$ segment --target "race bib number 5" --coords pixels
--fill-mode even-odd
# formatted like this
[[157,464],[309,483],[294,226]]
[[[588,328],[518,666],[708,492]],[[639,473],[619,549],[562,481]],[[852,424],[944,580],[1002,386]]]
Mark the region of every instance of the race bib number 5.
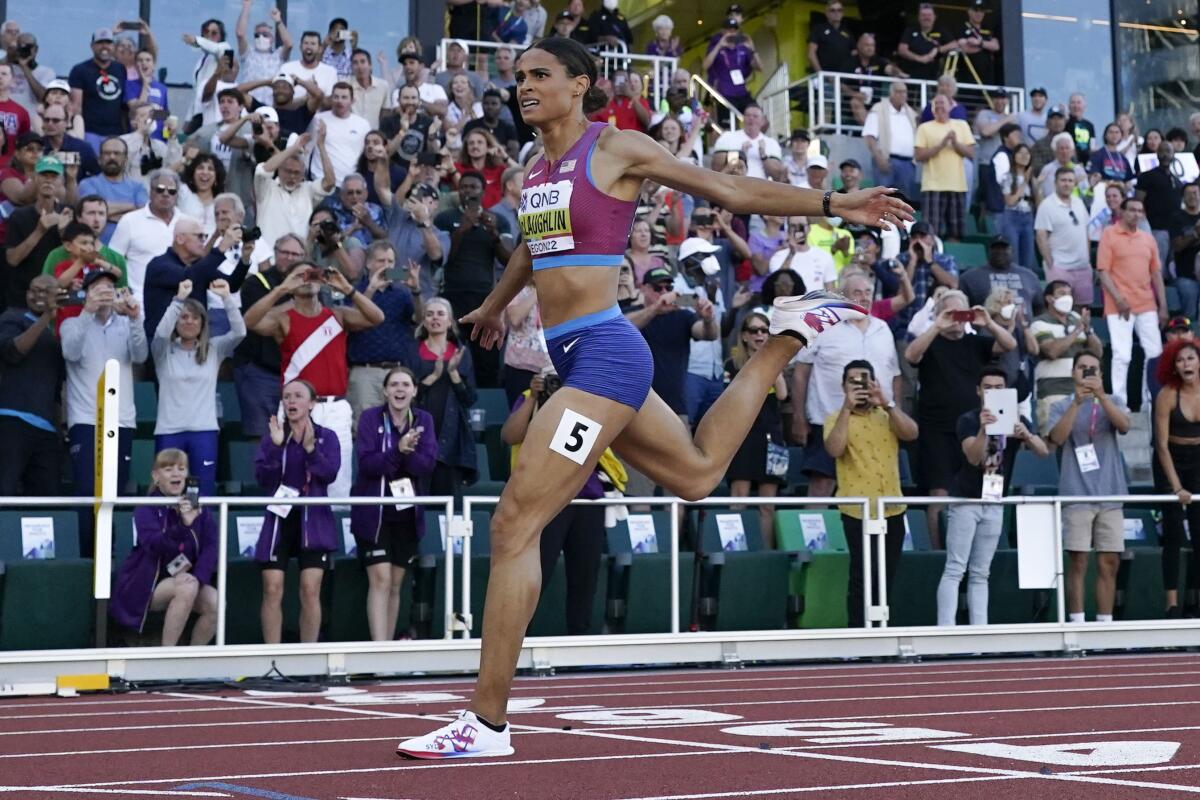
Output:
[[570,203],[573,185],[569,179],[555,183],[523,188],[518,215],[520,227],[532,256],[558,254],[575,249],[570,216]]
[[602,429],[602,424],[569,409],[565,409],[559,424],[553,436],[549,446],[551,450],[560,454],[580,465],[585,463],[593,448],[598,435]]

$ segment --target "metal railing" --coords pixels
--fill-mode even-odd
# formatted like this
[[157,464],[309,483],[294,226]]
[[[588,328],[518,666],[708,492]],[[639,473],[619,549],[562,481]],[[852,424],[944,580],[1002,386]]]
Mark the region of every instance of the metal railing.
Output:
[[[643,78],[643,95],[647,97],[655,111],[664,100],[670,79],[678,64],[678,58],[630,53],[623,42],[619,48],[607,47],[599,52],[602,61],[600,72],[602,77],[609,78],[617,70],[637,69]],[[491,57],[495,50],[506,47],[512,50],[518,55],[524,50],[522,46],[491,41],[444,38],[438,42],[436,53],[437,60],[444,66],[446,62],[446,52],[450,42],[463,41],[470,51],[467,64],[471,63],[471,57],[475,57],[476,70],[479,70],[479,54],[484,53]]]
[[[706,663],[715,660],[787,660],[874,655],[906,655],[1053,650],[1200,646],[1200,621],[1151,619],[1082,625],[1066,623],[1061,510],[1072,503],[1114,502],[1129,505],[1157,505],[1180,502],[1175,495],[1126,495],[1122,496],[1014,496],[995,501],[944,497],[814,498],[711,497],[694,503],[671,497],[627,497],[575,502],[580,505],[665,507],[670,515],[670,591],[671,630],[660,634],[609,634],[528,640],[522,647],[521,666],[594,666],[639,663]],[[849,505],[862,507],[864,523],[862,532],[864,628],[792,629],[723,632],[680,630],[680,513],[684,508],[833,507]],[[888,628],[884,508],[891,504],[952,506],[966,503],[999,506],[1045,506],[1053,509],[1054,587],[1058,598],[1055,621],[938,628],[934,626]],[[89,666],[112,675],[163,679],[182,674],[243,675],[278,662],[302,674],[404,671],[473,671],[478,665],[479,639],[470,635],[473,625],[471,601],[472,510],[496,505],[499,497],[462,497],[462,516],[454,516],[452,497],[405,498],[405,503],[446,512],[443,592],[445,629],[441,640],[328,642],[269,645],[228,645],[226,639],[230,507],[264,507],[277,501],[274,497],[202,498],[201,505],[216,510],[220,555],[217,577],[218,621],[215,646],[202,648],[176,647],[93,648],[53,651],[0,652],[0,665],[15,684],[22,675],[55,676],[68,665]],[[80,507],[93,505],[94,498],[8,498],[0,498],[0,508]],[[389,498],[289,498],[291,505],[382,505],[397,502]],[[163,497],[100,498],[109,507],[171,506],[179,499]],[[97,570],[103,565],[106,587],[112,543],[106,537],[97,540]],[[456,587],[454,561],[461,556],[462,583]]]
[[[692,74],[689,81],[689,97],[698,98],[703,106],[708,100],[725,109],[722,113],[715,114],[710,117],[709,125],[719,135],[729,130],[737,129],[743,117],[743,113],[708,83],[697,75]],[[717,121],[723,115],[728,126],[723,128]]]
[[[875,102],[887,99],[890,84],[899,81],[909,87],[908,104],[918,110],[923,109],[936,92],[937,81],[885,76],[871,76],[837,72],[823,71],[809,74],[785,86],[759,93],[758,102],[762,105],[784,103],[790,107],[792,90],[802,87],[807,96],[808,128],[813,134],[822,133],[839,135],[861,132],[862,126],[850,115],[848,84],[868,88],[871,96],[864,102],[867,109]],[[987,92],[992,89],[1002,89],[1009,96],[1009,113],[1017,113],[1025,109],[1025,90],[1021,87],[959,83],[956,99],[973,111],[988,105]]]
[[[670,583],[671,634],[679,634],[679,580],[678,557],[681,552],[679,514],[684,507],[717,507],[726,508],[742,506],[755,507],[765,506],[798,507],[845,505],[860,505],[865,518],[870,512],[870,499],[858,497],[837,498],[815,497],[712,497],[690,503],[674,497],[621,497],[590,500],[573,500],[570,505],[583,506],[665,506],[670,514]],[[499,501],[498,497],[476,497],[463,497],[464,516],[469,523],[459,530],[466,536],[462,548],[464,582],[462,588],[463,625],[459,630],[465,632],[464,638],[469,638],[472,625],[469,567],[471,555],[471,539],[474,528],[469,524],[472,506],[495,506]],[[867,614],[873,613],[870,593],[864,597]],[[883,558],[883,538],[878,541],[879,557]],[[864,531],[864,547],[870,543]],[[868,570],[870,558],[864,559]]]

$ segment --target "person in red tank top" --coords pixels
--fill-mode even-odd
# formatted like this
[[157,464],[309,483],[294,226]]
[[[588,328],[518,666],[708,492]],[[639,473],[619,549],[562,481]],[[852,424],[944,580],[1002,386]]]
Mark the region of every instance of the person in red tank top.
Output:
[[[319,398],[311,416],[317,424],[332,430],[338,435],[342,458],[337,478],[329,487],[329,497],[346,497],[350,495],[353,439],[351,406],[346,399],[349,373],[346,354],[346,333],[368,329],[384,322],[384,313],[364,294],[354,289],[344,275],[336,269],[322,269],[307,260],[293,265],[283,282],[258,300],[244,315],[247,329],[275,340],[281,351],[281,382],[285,384],[295,380],[305,380],[315,388]],[[352,306],[324,307],[318,294],[322,283],[345,295]],[[287,296],[291,297],[291,303],[276,304]],[[377,277],[383,279],[383,271]]]

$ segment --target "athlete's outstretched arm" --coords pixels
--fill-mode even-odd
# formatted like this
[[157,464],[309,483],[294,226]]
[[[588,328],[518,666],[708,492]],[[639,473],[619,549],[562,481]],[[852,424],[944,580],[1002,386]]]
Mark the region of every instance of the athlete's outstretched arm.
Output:
[[[736,213],[754,213],[778,216],[823,216],[823,192],[774,181],[718,173],[675,158],[664,148],[645,134],[629,130],[609,132],[602,136],[599,145],[613,160],[622,173],[607,176],[613,184],[625,177],[641,180],[652,180],[713,202]],[[848,193],[833,193],[830,202],[832,212],[848,221],[878,227],[882,221],[892,224],[912,219],[912,208],[898,198],[890,196],[894,189],[877,187]],[[600,172],[608,171],[601,165]]]
[[532,259],[527,245],[523,243],[514,249],[507,263],[500,280],[479,308],[473,310],[459,318],[461,323],[472,324],[471,338],[479,341],[484,348],[490,348],[499,344],[503,339],[505,329],[504,312],[507,306],[528,283],[532,275]]

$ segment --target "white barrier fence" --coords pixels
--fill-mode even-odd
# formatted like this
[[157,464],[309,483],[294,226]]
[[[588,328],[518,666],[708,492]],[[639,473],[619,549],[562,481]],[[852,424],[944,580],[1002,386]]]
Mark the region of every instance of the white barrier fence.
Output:
[[[1134,495],[1118,497],[1009,497],[995,502],[942,497],[848,498],[752,498],[716,497],[693,503],[674,498],[620,498],[576,503],[665,507],[670,515],[670,585],[672,630],[668,633],[529,638],[522,649],[519,668],[759,661],[786,661],[877,656],[918,656],[981,653],[1075,652],[1092,649],[1200,647],[1200,620],[1148,620],[1080,625],[1065,622],[1061,514],[1063,505],[1107,500],[1131,504],[1179,502],[1173,495]],[[887,585],[881,568],[879,597],[872,597],[872,562],[883,563],[886,526],[867,522],[862,533],[865,628],[682,632],[679,628],[679,512],[686,507],[774,506],[784,508],[843,505],[862,506],[866,519],[874,504],[877,517],[889,503],[950,505],[968,503],[1052,508],[1051,536],[1057,609],[1055,622],[961,627],[888,627]],[[88,648],[75,650],[0,652],[0,684],[44,683],[60,673],[94,672],[136,680],[226,677],[264,672],[274,664],[289,674],[341,676],[354,673],[471,672],[477,668],[479,640],[471,637],[471,511],[498,503],[496,497],[465,497],[462,517],[454,516],[452,497],[412,498],[413,505],[446,510],[445,638],[436,640],[263,645],[227,645],[225,635],[228,558],[219,559],[217,586],[220,609],[216,645],[209,647]],[[220,553],[228,553],[230,507],[266,507],[274,497],[204,498],[201,504],[216,511]],[[0,507],[37,508],[92,505],[91,498],[0,498]],[[379,505],[395,501],[390,498],[292,498],[291,505]],[[175,498],[119,497],[100,500],[111,507],[175,504]],[[462,585],[456,590],[452,561],[461,555]],[[111,541],[97,541],[97,547],[111,549]]]

